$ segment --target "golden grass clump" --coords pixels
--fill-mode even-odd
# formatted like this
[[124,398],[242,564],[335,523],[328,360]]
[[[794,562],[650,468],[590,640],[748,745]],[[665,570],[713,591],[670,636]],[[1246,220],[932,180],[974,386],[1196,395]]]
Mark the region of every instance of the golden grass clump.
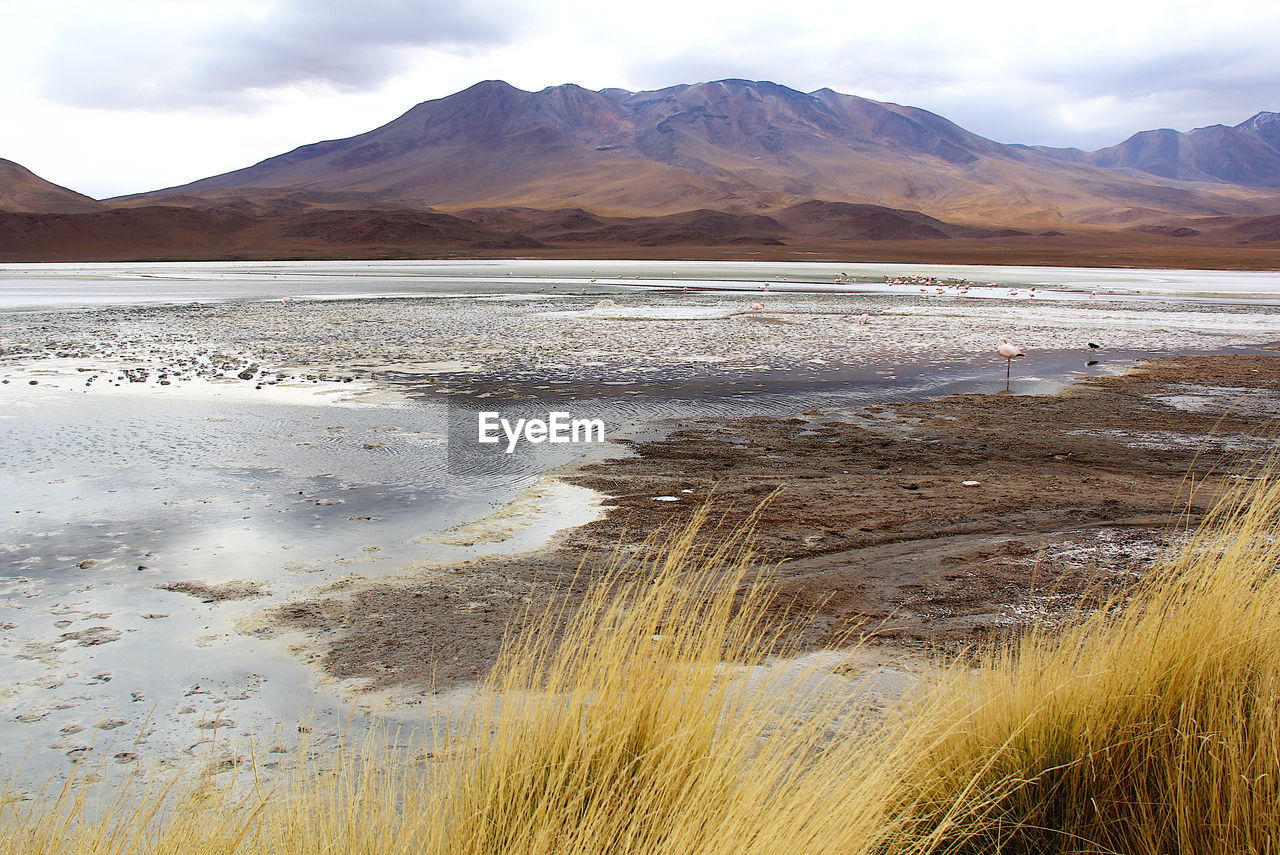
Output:
[[[1034,630],[1007,647],[985,652],[972,671],[953,671],[912,714],[920,725],[931,721],[935,732],[910,782],[934,808],[920,815],[916,829],[944,850],[1029,852],[1226,853],[1275,851],[1280,843],[1280,565],[1280,484],[1268,469],[1259,476],[1242,478],[1219,501],[1188,542],[1122,599],[1114,599],[1060,631]],[[942,816],[956,825],[939,829]]]
[[571,610],[562,602],[516,630],[464,722],[440,732],[424,760],[416,748],[348,750],[311,759],[304,753],[269,782],[177,784],[169,790],[125,796],[96,818],[86,813],[77,787],[0,819],[0,854],[233,853],[783,853],[1103,852],[1156,853],[1270,852],[1280,817],[1280,481],[1264,476],[1226,496],[1187,545],[1134,589],[1060,628],[1040,630],[945,665],[901,705],[880,716],[858,712],[859,685],[831,673],[797,678],[770,664],[779,647],[766,586],[748,579],[754,563],[745,532],[703,549],[705,510],[650,559],[614,564]]

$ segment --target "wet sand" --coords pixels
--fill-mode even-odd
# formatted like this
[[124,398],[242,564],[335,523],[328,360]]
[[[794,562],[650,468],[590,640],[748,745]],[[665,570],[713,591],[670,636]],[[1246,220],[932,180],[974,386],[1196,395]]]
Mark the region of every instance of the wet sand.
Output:
[[953,649],[1067,612],[1085,591],[1107,593],[1128,584],[1159,554],[1181,523],[1194,522],[1232,469],[1267,452],[1280,405],[1280,354],[1157,358],[1122,376],[1084,379],[1054,395],[967,394],[865,409],[843,419],[812,411],[789,418],[698,421],[655,441],[634,444],[634,456],[579,467],[567,480],[607,494],[605,517],[564,533],[550,548],[519,557],[473,562],[388,584],[374,584],[320,596],[278,610],[276,620],[315,637],[327,672],[375,688],[436,692],[483,674],[497,652],[505,625],[556,590],[573,597],[571,579],[585,556],[636,549],[647,533],[680,524],[703,501],[713,504],[721,532],[734,528],[770,495],[757,520],[756,535],[779,592],[778,616],[810,647],[847,641],[873,632],[886,661],[920,649]]

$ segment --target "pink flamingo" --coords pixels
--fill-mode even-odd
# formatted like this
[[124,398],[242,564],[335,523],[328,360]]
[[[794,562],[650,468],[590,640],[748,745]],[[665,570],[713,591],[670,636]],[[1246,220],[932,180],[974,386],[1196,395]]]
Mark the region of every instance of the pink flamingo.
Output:
[[1011,363],[1013,358],[1021,357],[1025,354],[1022,349],[1009,343],[1006,339],[1002,339],[996,351],[1000,357],[1006,358],[1007,362],[1006,383],[1006,391],[1008,391],[1011,371]]

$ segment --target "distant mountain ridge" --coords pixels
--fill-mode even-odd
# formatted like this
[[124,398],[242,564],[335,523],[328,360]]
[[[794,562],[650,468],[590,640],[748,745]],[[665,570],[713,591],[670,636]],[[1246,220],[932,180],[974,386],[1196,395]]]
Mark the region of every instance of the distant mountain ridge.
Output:
[[1123,142],[1094,152],[998,143],[925,110],[820,89],[808,94],[773,83],[733,79],[640,92],[562,85],[531,93],[494,80],[416,106],[391,122],[353,137],[310,144],[239,170],[177,187],[100,202],[44,180],[13,162],[0,160],[0,261],[238,258],[396,258],[479,253],[651,253],[698,257],[807,257],[824,254],[1054,263],[1164,263],[1175,256],[1195,265],[1210,252],[1227,265],[1280,267],[1280,114],[1264,111],[1237,125],[1139,132]]
[[1183,132],[1167,129],[1141,131],[1119,144],[1092,152],[1067,149],[1037,148],[1040,152],[1065,159],[1115,169],[1135,171],[1173,180],[1233,184],[1249,187],[1280,188],[1280,113],[1262,111],[1236,126],[1214,125]]
[[1097,152],[1002,144],[974,134],[929,111],[819,89],[807,94],[775,83],[732,79],[639,92],[616,89],[592,91],[569,83],[530,93],[500,81],[485,81],[448,97],[420,103],[392,122],[354,137],[310,144],[240,170],[122,200],[157,203],[180,197],[226,198],[298,191],[398,199],[415,206],[454,211],[477,207],[582,208],[606,216],[654,216],[703,208],[739,213],[769,212],[812,200],[874,205],[919,212],[951,222],[990,225],[1077,223],[1119,227],[1196,216],[1253,216],[1280,213],[1280,160],[1276,113],[1262,113],[1234,128],[1217,126],[1186,133],[1149,131]]

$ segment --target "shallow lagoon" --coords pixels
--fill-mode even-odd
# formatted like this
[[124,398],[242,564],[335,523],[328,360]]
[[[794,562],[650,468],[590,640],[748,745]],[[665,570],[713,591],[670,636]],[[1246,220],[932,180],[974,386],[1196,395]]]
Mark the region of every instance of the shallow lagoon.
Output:
[[[696,418],[819,411],[836,416],[879,401],[1001,389],[1005,365],[991,351],[1002,336],[1029,348],[1014,370],[1014,393],[1050,391],[1074,377],[1122,369],[1140,356],[1262,345],[1280,339],[1280,274],[923,266],[531,261],[513,262],[46,265],[0,266],[0,475],[0,721],[0,766],[33,781],[103,757],[116,767],[187,764],[216,735],[293,734],[300,716],[336,732],[352,699],[410,723],[424,715],[403,696],[386,706],[322,677],[309,640],[275,633],[262,612],[322,586],[352,586],[367,578],[436,571],[482,555],[537,549],[559,528],[591,518],[597,497],[555,481],[554,471],[583,457],[625,453],[621,447],[541,447],[472,469],[449,458],[449,437],[481,408],[533,415],[555,408],[606,420],[612,439],[653,434]],[[263,595],[212,602],[158,585],[185,580],[254,583]],[[888,285],[885,277],[965,277],[979,286]]]

